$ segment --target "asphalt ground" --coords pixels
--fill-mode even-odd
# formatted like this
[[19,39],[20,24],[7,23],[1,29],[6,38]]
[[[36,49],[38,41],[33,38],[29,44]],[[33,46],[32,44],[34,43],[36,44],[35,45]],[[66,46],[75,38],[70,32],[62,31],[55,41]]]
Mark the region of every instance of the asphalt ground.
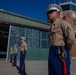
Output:
[[[27,75],[48,75],[48,70],[47,63],[49,62],[45,61],[25,61],[26,65],[25,64],[26,70]],[[17,61],[17,66],[16,67],[11,65],[13,64],[8,61],[4,60],[0,60],[0,75],[20,75],[19,72],[19,61]],[[71,63],[71,75],[76,75],[76,60],[72,60]]]

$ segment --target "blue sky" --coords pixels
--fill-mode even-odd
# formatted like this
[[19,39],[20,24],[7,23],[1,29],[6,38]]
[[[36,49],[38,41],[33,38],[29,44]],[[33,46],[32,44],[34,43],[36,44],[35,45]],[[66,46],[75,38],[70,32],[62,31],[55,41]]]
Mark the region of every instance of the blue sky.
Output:
[[[47,11],[47,7],[49,4],[53,4],[53,0],[0,0],[0,9],[2,9],[10,12],[14,12],[14,13],[22,15],[28,17],[35,19],[40,21],[47,22],[47,17],[46,13]],[[58,1],[59,0],[57,0],[57,1]]]

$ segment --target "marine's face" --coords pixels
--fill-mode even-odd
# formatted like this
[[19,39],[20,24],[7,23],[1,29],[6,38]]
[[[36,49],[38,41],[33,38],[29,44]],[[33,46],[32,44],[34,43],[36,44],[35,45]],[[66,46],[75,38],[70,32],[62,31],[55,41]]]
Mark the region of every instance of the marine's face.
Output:
[[13,46],[16,47],[16,45]]
[[57,14],[58,16],[57,11],[50,11],[48,14],[48,19],[50,20],[51,24],[57,16]]
[[21,43],[22,42],[25,40],[21,39]]

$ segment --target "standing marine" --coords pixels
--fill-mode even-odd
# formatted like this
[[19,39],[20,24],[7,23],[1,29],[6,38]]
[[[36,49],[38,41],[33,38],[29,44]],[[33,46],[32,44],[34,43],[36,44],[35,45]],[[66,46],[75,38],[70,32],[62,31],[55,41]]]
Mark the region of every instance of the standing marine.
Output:
[[13,61],[13,48],[11,46],[10,51],[10,63],[14,62]]
[[48,19],[48,22],[51,23],[51,27],[49,31],[49,51],[48,66],[48,75],[70,75],[70,51],[74,43],[75,37],[73,30],[71,27],[71,25],[67,22],[63,20],[60,19],[60,14],[62,10],[62,8],[58,5],[54,4],[50,4],[48,7],[47,15]]
[[21,75],[26,75],[25,68],[25,60],[27,49],[27,45],[25,41],[25,38],[23,37],[21,37],[21,45],[20,58],[20,71]]
[[13,47],[14,51],[14,57],[13,66],[16,66],[17,64],[17,46],[18,45],[14,44],[14,49]]

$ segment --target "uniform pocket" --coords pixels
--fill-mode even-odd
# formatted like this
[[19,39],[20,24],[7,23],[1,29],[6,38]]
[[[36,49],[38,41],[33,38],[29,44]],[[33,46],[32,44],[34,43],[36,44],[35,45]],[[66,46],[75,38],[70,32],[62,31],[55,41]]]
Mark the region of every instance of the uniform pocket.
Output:
[[59,28],[61,27],[55,27],[52,29],[52,33],[56,33],[60,35],[62,35],[63,34],[61,29]]
[[56,32],[60,31],[60,27],[53,27],[52,32]]

